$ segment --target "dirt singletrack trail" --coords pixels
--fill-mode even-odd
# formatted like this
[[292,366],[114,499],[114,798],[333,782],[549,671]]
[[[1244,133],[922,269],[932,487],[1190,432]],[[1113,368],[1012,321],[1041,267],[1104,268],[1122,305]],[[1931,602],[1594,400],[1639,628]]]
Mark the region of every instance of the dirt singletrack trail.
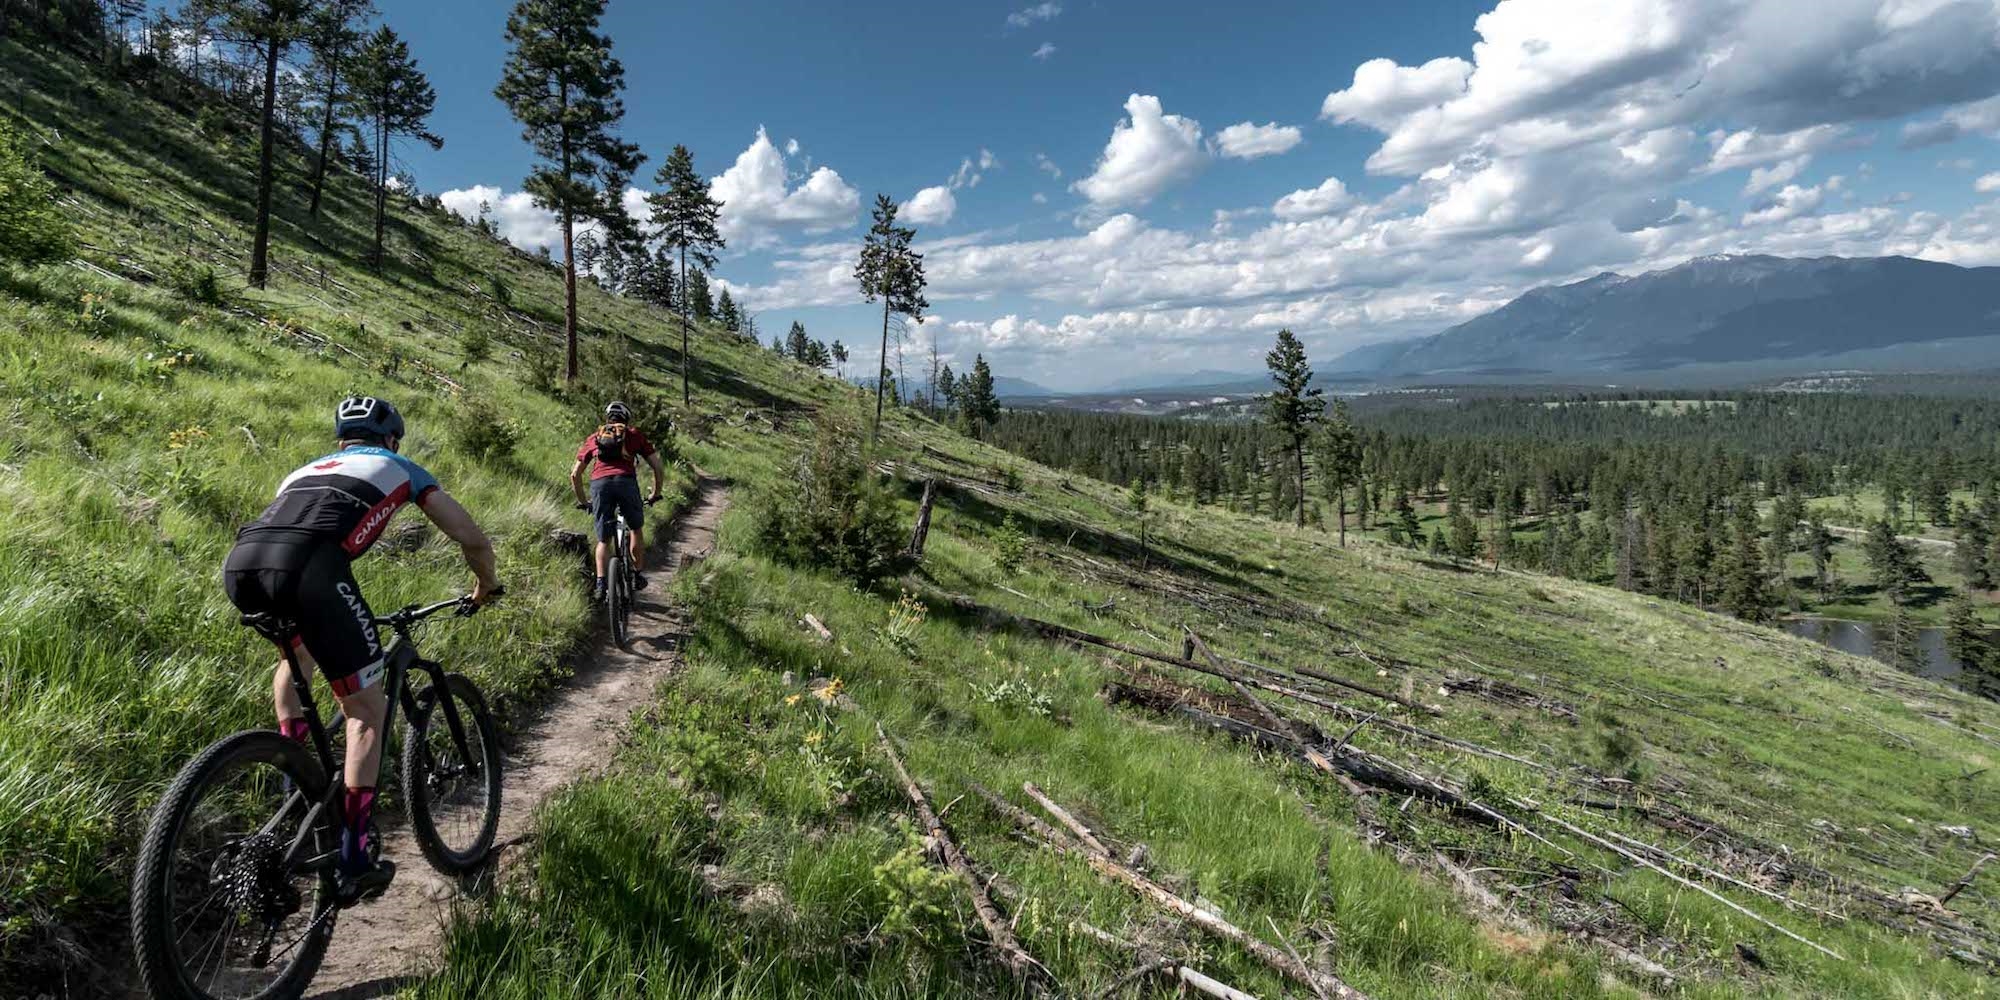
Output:
[[[649,559],[649,586],[636,596],[629,649],[618,649],[608,638],[533,718],[526,719],[507,749],[496,851],[500,868],[524,840],[538,806],[556,789],[602,768],[632,713],[652,696],[659,681],[678,666],[686,621],[665,597],[669,582],[686,567],[712,553],[721,517],[730,500],[723,481],[702,475],[689,508],[673,522],[668,544],[654,547]],[[384,856],[398,862],[397,878],[383,897],[340,913],[328,955],[306,996],[326,1000],[358,1000],[392,994],[435,964],[444,921],[453,902],[468,890],[437,873],[424,861],[406,826],[400,822],[384,831]]]

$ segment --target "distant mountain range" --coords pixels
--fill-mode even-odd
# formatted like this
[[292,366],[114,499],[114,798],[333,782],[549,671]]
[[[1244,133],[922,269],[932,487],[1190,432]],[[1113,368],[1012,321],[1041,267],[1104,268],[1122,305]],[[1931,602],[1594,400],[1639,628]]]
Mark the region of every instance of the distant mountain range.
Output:
[[1364,373],[1385,377],[1428,375],[1529,376],[1657,371],[1695,367],[1820,366],[1843,360],[1870,367],[1947,364],[2000,351],[2000,267],[1969,268],[1902,257],[1793,259],[1758,255],[1718,255],[1631,277],[1607,272],[1571,284],[1535,288],[1493,311],[1429,337],[1357,348],[1326,365],[1327,373]]

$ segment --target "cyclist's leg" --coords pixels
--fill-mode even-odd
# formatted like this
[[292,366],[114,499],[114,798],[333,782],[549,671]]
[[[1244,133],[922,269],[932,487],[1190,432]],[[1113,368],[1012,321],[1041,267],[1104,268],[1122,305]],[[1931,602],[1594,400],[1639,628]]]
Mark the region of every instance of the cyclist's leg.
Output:
[[[302,574],[298,591],[299,619],[304,648],[312,653],[347,718],[344,774],[346,794],[342,809],[347,823],[342,840],[342,868],[357,880],[368,872],[367,833],[372,815],[381,756],[387,700],[382,680],[386,663],[370,610],[353,578],[346,554],[330,544],[314,553]],[[378,883],[387,885],[386,875]]]
[[638,488],[637,479],[626,480],[626,487],[622,489],[619,498],[628,525],[628,564],[635,574],[644,571],[644,535],[645,505]]
[[[223,580],[225,591],[233,604],[246,613],[267,613],[289,618],[296,609],[282,606],[295,588],[297,571],[305,561],[297,546],[250,541],[233,548],[225,565]],[[308,735],[303,708],[294,686],[291,671],[281,655],[273,670],[273,705],[279,731],[303,743]],[[290,640],[292,655],[301,658],[301,669],[311,669],[311,662],[295,634]]]
[[607,492],[607,485],[615,480],[609,479],[595,479],[591,484],[592,511],[596,538],[595,546],[596,594],[601,597],[606,587],[614,535],[616,506]]

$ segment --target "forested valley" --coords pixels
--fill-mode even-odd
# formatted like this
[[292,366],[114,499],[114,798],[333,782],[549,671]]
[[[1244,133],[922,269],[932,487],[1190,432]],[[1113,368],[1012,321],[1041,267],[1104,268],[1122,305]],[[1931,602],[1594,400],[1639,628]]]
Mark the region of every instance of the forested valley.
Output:
[[1459,398],[1448,389],[1385,393],[1332,401],[1306,438],[1302,465],[1293,462],[1284,430],[1270,420],[1132,416],[1054,409],[1009,411],[988,433],[996,444],[1036,461],[1184,500],[1289,521],[1334,533],[1357,532],[1441,557],[1566,576],[1726,611],[1752,621],[1809,610],[1881,620],[1895,637],[1923,623],[1947,624],[1959,660],[1991,666],[1984,629],[2000,567],[2000,463],[2000,400],[1970,396],[1742,391],[1671,394],[1623,392],[1542,394],[1525,388],[1511,395],[1482,390]]

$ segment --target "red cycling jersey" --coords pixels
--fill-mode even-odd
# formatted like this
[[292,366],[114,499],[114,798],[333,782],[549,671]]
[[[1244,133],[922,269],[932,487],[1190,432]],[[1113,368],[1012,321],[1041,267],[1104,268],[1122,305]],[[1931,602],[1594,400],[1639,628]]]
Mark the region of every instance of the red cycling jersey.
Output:
[[616,476],[637,476],[637,463],[641,458],[653,454],[655,450],[644,434],[635,428],[627,428],[623,456],[613,459],[601,459],[597,454],[596,433],[587,437],[579,448],[576,456],[577,462],[592,462],[593,466],[590,478],[594,480]]

